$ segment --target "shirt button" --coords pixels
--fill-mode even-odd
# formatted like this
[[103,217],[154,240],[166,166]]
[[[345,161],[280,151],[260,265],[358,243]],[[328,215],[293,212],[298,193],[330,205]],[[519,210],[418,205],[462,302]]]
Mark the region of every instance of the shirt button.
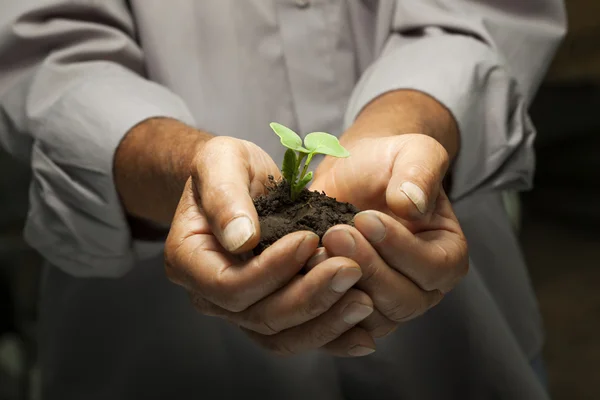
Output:
[[296,6],[299,8],[307,8],[310,4],[310,0],[295,0]]

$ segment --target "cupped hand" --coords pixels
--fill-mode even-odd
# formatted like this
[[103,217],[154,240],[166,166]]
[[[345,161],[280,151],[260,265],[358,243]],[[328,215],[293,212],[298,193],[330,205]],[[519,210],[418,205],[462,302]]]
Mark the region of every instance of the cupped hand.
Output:
[[326,159],[318,168],[311,189],[322,191],[338,200],[352,203],[364,211],[356,215],[353,227],[341,225],[331,228],[323,238],[323,248],[311,262],[311,267],[332,257],[345,257],[353,260],[362,268],[363,276],[356,286],[373,300],[376,311],[360,324],[375,337],[384,336],[394,330],[398,324],[421,315],[440,301],[445,293],[453,288],[468,269],[467,243],[442,184],[449,162],[447,152],[436,140],[421,134],[408,134],[396,136],[363,139],[347,147],[352,155],[345,159]]
[[270,175],[279,176],[278,167],[264,151],[252,143],[227,137],[218,137],[208,141],[194,160],[192,174],[185,187],[166,242],[165,253],[166,273],[171,280],[187,289],[195,307],[203,314],[223,318],[241,327],[251,338],[264,347],[278,354],[294,354],[327,346],[328,351],[341,356],[355,356],[367,354],[374,348],[373,340],[365,330],[354,326],[373,313],[373,303],[368,295],[360,290],[352,288],[362,275],[361,268],[356,262],[344,257],[331,257],[304,275],[299,274],[318,246],[319,237],[310,232],[295,232],[279,240],[258,256],[248,255],[260,239],[260,228],[252,198],[262,193]]

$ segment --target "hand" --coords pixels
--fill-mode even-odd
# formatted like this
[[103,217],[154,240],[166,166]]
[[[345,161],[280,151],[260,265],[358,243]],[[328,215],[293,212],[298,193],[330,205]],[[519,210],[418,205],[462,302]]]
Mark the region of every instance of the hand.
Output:
[[435,140],[419,133],[394,136],[363,139],[347,146],[352,155],[347,159],[326,159],[317,170],[315,180],[311,189],[322,190],[341,201],[351,202],[364,211],[355,216],[355,228],[348,226],[336,226],[329,230],[323,238],[324,247],[317,258],[311,261],[312,266],[331,257],[346,257],[355,260],[363,271],[363,277],[356,287],[369,294],[377,310],[361,324],[376,337],[381,337],[394,330],[398,323],[417,317],[439,302],[445,293],[451,290],[468,269],[467,243],[442,186],[442,181],[448,166],[448,152]]
[[252,143],[231,138],[220,137],[208,140],[194,160],[192,175],[186,185],[172,223],[165,250],[166,271],[169,278],[187,289],[196,308],[205,315],[221,317],[238,325],[262,346],[279,354],[293,354],[319,348],[335,340],[327,349],[337,355],[361,355],[375,346],[367,331],[353,327],[373,312],[372,300],[362,291],[350,288],[360,279],[362,273],[357,263],[349,259],[338,257],[330,258],[305,275],[298,275],[317,248],[320,239],[311,232],[296,232],[281,239],[255,258],[247,254],[258,243],[260,236],[258,218],[251,198],[263,193],[269,175],[279,176],[278,168],[268,155]]

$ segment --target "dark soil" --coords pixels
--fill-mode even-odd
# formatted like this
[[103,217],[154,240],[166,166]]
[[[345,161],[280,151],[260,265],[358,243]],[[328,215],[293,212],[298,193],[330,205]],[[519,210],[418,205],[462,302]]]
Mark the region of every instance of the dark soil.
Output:
[[353,218],[359,211],[353,204],[339,202],[334,198],[328,197],[324,192],[320,193],[304,189],[295,201],[291,200],[289,184],[284,180],[277,182],[271,179],[271,184],[267,189],[267,193],[255,199],[254,203],[259,217],[261,232],[261,240],[259,244],[254,250],[254,254],[259,254],[283,236],[293,232],[307,230],[315,233],[322,238],[326,231],[333,226],[340,224],[353,225]]

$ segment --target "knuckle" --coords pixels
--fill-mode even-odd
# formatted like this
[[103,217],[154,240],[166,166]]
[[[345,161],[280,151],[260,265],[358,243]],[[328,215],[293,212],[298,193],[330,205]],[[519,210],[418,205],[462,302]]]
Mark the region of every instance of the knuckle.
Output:
[[238,187],[236,184],[228,181],[222,181],[224,182],[219,182],[212,185],[211,188],[210,195],[216,199],[222,199],[222,196],[228,194],[232,191],[237,189]]
[[220,148],[224,146],[228,146],[235,142],[235,139],[227,136],[217,136],[206,142],[202,149],[202,153],[210,153],[214,150]]
[[260,311],[253,311],[247,315],[246,320],[248,324],[252,327],[252,330],[263,335],[267,336],[271,336],[280,332],[281,331],[276,324],[264,317]]
[[[200,167],[209,163],[212,156],[221,145],[223,138],[218,136],[209,140],[204,144],[202,148],[194,157],[192,165]],[[197,168],[196,170],[202,171],[202,168]],[[193,176],[194,174],[194,168],[192,168]]]
[[235,282],[221,274],[220,272],[214,280],[211,286],[212,293],[214,293],[215,303],[226,310],[237,313],[244,311],[248,306],[248,305],[244,298],[244,291],[240,290]]
[[252,142],[245,140],[237,140],[237,142],[240,146],[241,148],[245,150],[249,153],[251,154],[262,153],[263,151],[258,145]]
[[363,272],[363,277],[361,278],[361,282],[363,286],[368,285],[372,285],[378,281],[378,276],[381,270],[381,266],[374,262],[371,262],[367,267],[361,268]]
[[260,322],[256,325],[257,329],[257,332],[264,334],[262,335],[270,336],[274,335],[282,331],[274,326],[276,325],[265,320],[262,321],[258,321]]
[[446,264],[441,268],[434,267],[430,272],[423,275],[419,281],[419,287],[425,291],[429,291],[437,289],[440,285],[439,284],[441,279],[440,278],[441,272],[447,269]]
[[409,304],[394,302],[382,308],[381,312],[389,319],[397,323],[402,322],[410,318],[418,312],[418,307],[414,307]]
[[248,305],[243,297],[239,295],[234,294],[224,298],[222,307],[232,312],[237,313],[243,312],[247,309]]
[[426,135],[419,135],[412,138],[420,141],[419,147],[427,147],[429,153],[434,155],[439,161],[440,167],[445,168],[449,165],[450,158],[448,153],[445,147],[437,140],[430,136]]
[[432,182],[436,182],[436,174],[429,168],[421,164],[412,164],[407,167],[406,170],[407,177],[416,184],[423,190],[427,190]]
[[301,306],[301,314],[309,319],[312,319],[322,314],[329,309],[330,305],[328,300],[328,296],[324,296],[320,293],[314,293],[309,296],[303,302],[303,306]]
[[469,265],[468,258],[468,252],[466,240],[461,240],[449,242],[443,246],[436,243],[437,251],[432,261],[432,267],[426,283],[425,281],[422,287],[424,290],[431,291],[437,289],[444,288],[449,284],[454,283],[467,274]]
[[223,227],[235,217],[232,213],[232,211],[228,206],[228,204],[223,202],[223,199],[230,199],[233,193],[240,188],[233,183],[228,181],[222,181],[214,184],[210,186],[210,190],[203,192],[202,197],[202,206],[208,215],[206,216],[222,220]]
[[341,331],[331,324],[325,323],[315,328],[311,334],[311,341],[315,346],[320,347],[325,344],[326,344],[340,336],[343,332]]

